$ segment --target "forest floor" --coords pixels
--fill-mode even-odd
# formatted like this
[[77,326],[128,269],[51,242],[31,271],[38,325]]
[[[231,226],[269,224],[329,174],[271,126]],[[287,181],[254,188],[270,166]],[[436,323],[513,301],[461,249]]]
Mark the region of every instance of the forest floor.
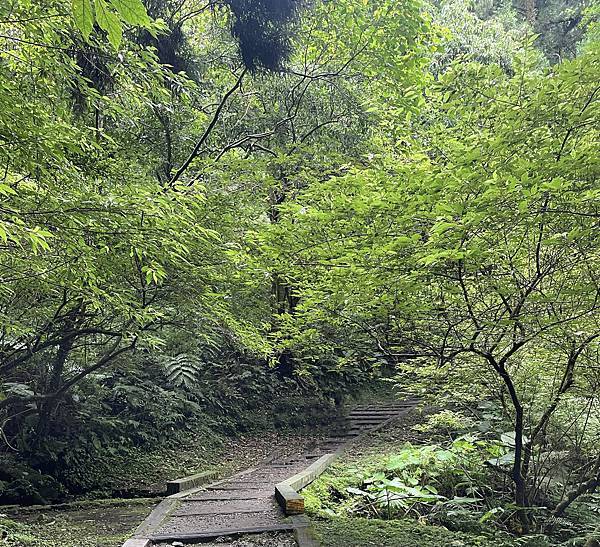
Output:
[[[303,492],[308,513],[323,547],[396,547],[401,545],[425,547],[495,547],[516,545],[514,537],[485,530],[452,529],[421,519],[409,517],[387,520],[368,518],[358,514],[342,516],[331,511],[326,506],[327,498],[334,502],[333,508],[341,502],[331,494],[335,481],[356,473],[364,462],[398,453],[409,443],[415,446],[439,442],[432,435],[419,429],[438,409],[427,407],[411,411],[379,431],[367,436],[348,450],[329,470]],[[12,547],[119,547],[160,500],[159,496],[153,498],[85,500],[52,508],[28,508],[17,511],[0,508],[0,533],[0,544]],[[147,454],[132,465],[135,470],[126,480],[125,491],[144,491],[150,487],[158,488],[157,477],[162,477],[163,490],[165,481],[207,469],[218,469],[219,475],[224,477],[255,465],[285,445],[287,451],[301,453],[309,443],[327,436],[327,430],[316,426],[296,431],[264,431],[226,439],[212,445],[200,436],[177,448],[170,448],[159,453]],[[221,538],[205,545],[212,547],[292,547],[295,543],[290,533],[276,533],[234,538]],[[386,396],[378,398],[377,393],[366,393],[359,402],[389,401],[397,398]],[[9,541],[2,542],[2,527],[10,528]],[[530,546],[538,543],[523,543]]]
[[[10,547],[118,547],[123,543],[160,500],[159,496],[150,498],[126,499],[117,498],[79,501],[54,507],[50,506],[24,508],[0,507],[0,544]],[[162,490],[168,480],[209,469],[217,469],[220,476],[227,476],[256,464],[283,446],[288,450],[302,452],[308,443],[322,436],[322,431],[317,429],[298,432],[260,432],[228,439],[207,455],[205,443],[200,439],[177,450],[167,449],[159,453],[147,454],[135,465],[135,471],[120,488],[130,491],[141,491],[160,488],[156,478],[162,473]],[[286,544],[288,538],[282,536],[280,543],[255,543],[269,538],[257,538],[230,543],[218,543],[237,547]],[[9,538],[2,544],[2,532]],[[208,465],[206,461],[212,461],[214,465]]]

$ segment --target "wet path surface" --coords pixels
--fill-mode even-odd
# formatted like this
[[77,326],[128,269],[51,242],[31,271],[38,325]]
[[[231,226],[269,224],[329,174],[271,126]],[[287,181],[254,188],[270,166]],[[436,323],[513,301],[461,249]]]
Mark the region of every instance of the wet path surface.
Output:
[[274,497],[275,485],[304,470],[323,455],[343,451],[345,447],[358,438],[382,427],[392,420],[413,408],[417,401],[412,398],[401,402],[386,404],[362,405],[355,408],[345,417],[341,419],[335,435],[317,443],[303,454],[292,456],[275,454],[258,466],[206,486],[166,498],[140,527],[134,537],[148,539],[155,545],[167,545],[174,541],[190,542],[240,534],[281,531],[292,531],[298,527],[298,521],[284,515]]

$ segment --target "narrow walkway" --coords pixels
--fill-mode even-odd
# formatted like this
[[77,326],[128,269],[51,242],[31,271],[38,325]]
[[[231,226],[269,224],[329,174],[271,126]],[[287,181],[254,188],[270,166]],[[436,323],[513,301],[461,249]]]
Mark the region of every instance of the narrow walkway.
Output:
[[341,452],[360,437],[377,430],[414,407],[417,401],[412,398],[402,402],[387,404],[361,405],[353,409],[340,423],[337,434],[314,446],[309,453],[292,457],[273,456],[260,465],[209,485],[166,498],[140,526],[134,537],[138,541],[126,543],[127,547],[154,545],[176,541],[188,542],[201,541],[223,536],[271,531],[291,531],[303,525],[307,520],[286,517],[275,500],[274,491],[276,484],[302,471],[324,454]]

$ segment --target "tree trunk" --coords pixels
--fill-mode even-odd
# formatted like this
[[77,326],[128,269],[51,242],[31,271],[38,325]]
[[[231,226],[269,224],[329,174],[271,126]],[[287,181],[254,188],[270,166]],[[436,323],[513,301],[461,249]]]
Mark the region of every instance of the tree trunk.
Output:
[[[47,387],[46,393],[54,393],[58,391],[61,385],[64,366],[73,344],[75,338],[70,338],[63,342],[59,347],[52,365],[52,370],[50,380]],[[38,413],[39,417],[34,445],[37,449],[48,435],[53,415],[55,410],[58,405],[59,399],[52,398],[39,404]]]
[[528,23],[534,26],[537,20],[537,9],[535,0],[525,0],[524,7],[525,17]]
[[[65,364],[77,337],[73,336],[62,340],[59,345],[54,359],[52,363],[50,378],[44,393],[50,394],[58,392],[61,386]],[[39,417],[34,444],[36,450],[48,434],[54,412],[59,403],[59,399],[54,397],[39,403],[38,410]],[[77,327],[77,319],[82,306],[81,301],[77,306],[69,315],[64,324],[64,331],[69,332],[73,330]]]
[[524,414],[522,405],[518,401],[514,404],[515,410],[515,454],[512,472],[512,478],[515,485],[515,502],[518,507],[518,514],[525,531],[529,525],[527,515],[524,509],[528,504],[526,486],[526,479],[523,473],[523,443],[524,421]]
[[514,484],[515,491],[514,496],[514,500],[517,507],[517,515],[522,526],[524,532],[528,531],[530,524],[526,508],[528,506],[527,485],[526,478],[523,473],[523,453],[524,445],[523,441],[524,431],[524,410],[513,382],[506,368],[506,357],[498,362],[490,354],[486,357],[494,369],[501,377],[509,393],[511,402],[515,413],[515,453],[514,460],[511,472],[511,478]]

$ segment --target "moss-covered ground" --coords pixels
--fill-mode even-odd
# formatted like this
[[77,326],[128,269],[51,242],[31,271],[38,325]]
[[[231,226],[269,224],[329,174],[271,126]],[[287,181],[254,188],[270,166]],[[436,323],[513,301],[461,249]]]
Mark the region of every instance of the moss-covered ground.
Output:
[[358,518],[345,519],[339,518],[327,520],[317,520],[313,522],[316,533],[323,547],[494,547],[504,547],[512,544],[501,540],[481,535],[450,531],[442,527],[422,524],[408,520],[393,520],[389,521],[372,519]]
[[105,500],[88,503],[69,504],[58,509],[41,509],[13,512],[9,515],[3,515],[0,521],[1,544],[10,547],[119,547],[151,510],[158,501],[154,499],[141,499],[137,500]]

